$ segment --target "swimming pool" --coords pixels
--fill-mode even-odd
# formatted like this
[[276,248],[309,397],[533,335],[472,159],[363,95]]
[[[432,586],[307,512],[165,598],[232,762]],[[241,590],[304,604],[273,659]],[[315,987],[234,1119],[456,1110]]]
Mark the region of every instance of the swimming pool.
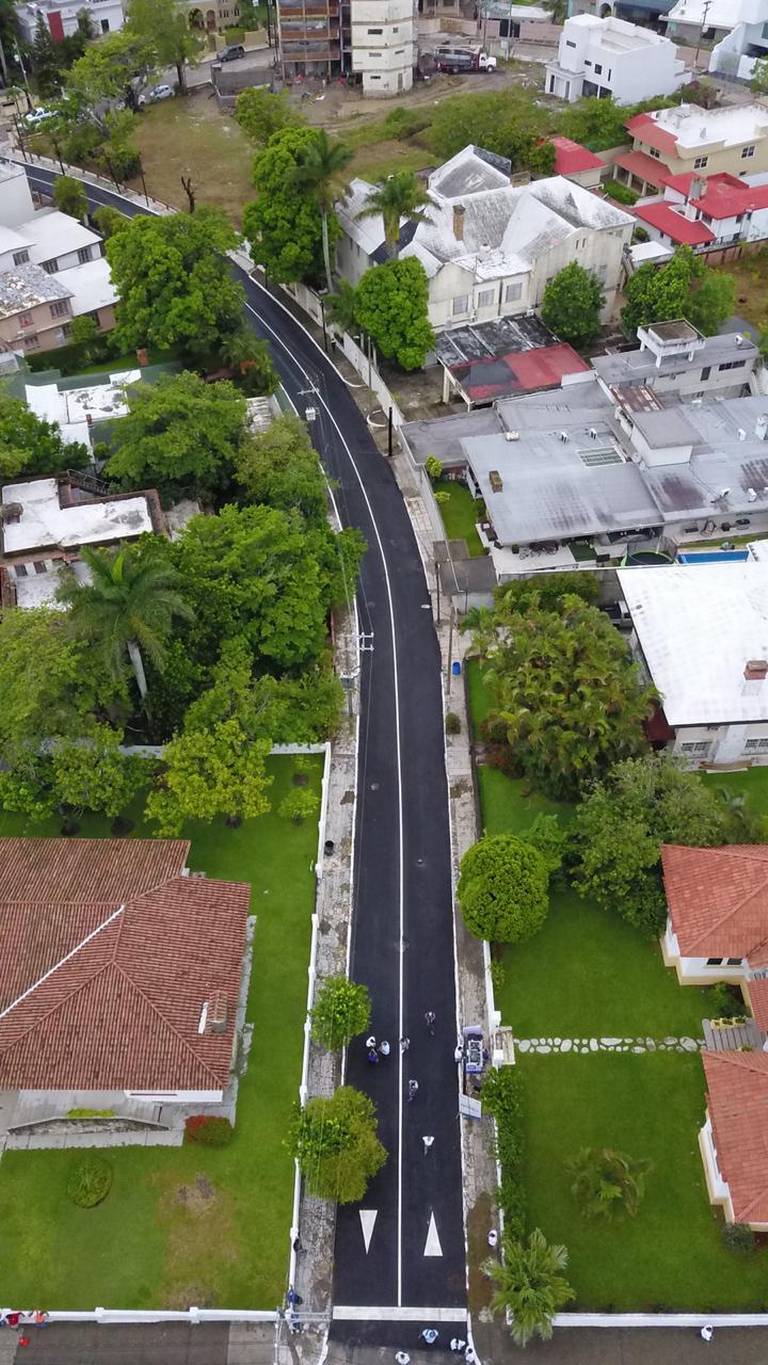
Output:
[[687,564],[733,562],[745,561],[749,559],[749,550],[737,550],[724,551],[707,551],[678,553],[678,563]]

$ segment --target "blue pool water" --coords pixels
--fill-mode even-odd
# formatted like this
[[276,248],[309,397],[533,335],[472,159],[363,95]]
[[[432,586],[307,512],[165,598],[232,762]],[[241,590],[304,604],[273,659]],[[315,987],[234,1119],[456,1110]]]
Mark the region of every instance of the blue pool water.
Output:
[[682,553],[678,555],[678,562],[685,564],[714,563],[733,561],[746,561],[749,557],[749,551],[741,549],[725,551],[707,551]]

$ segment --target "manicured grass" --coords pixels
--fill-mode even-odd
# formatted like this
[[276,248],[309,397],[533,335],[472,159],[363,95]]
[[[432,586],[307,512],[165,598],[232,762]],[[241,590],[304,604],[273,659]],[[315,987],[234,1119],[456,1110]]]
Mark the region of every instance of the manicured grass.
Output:
[[733,796],[744,796],[750,809],[754,814],[768,817],[768,767],[756,767],[740,772],[726,772],[705,774],[702,779],[709,784],[728,791]]
[[[247,1072],[241,1081],[235,1137],[228,1148],[119,1149],[106,1153],[114,1166],[113,1188],[104,1203],[91,1210],[76,1209],[65,1197],[66,1177],[78,1153],[71,1151],[7,1152],[0,1163],[0,1276],[8,1303],[42,1303],[49,1308],[217,1306],[272,1308],[281,1299],[285,1285],[292,1193],[292,1164],[283,1143],[298,1088],[302,1053],[317,830],[312,820],[298,827],[277,817],[276,808],[292,783],[293,761],[283,757],[270,759],[272,812],[237,829],[193,824],[184,832],[193,840],[189,866],[215,877],[251,882],[253,912],[257,917],[248,1016],[255,1027]],[[1,816],[0,834],[58,834],[58,821],[35,827],[19,817]],[[82,836],[107,834],[103,821],[82,821]],[[321,759],[311,759],[312,782],[319,785]]]
[[[682,1054],[613,1054],[525,1056],[518,1063],[524,1076],[527,1150],[526,1177],[530,1226],[540,1226],[548,1239],[568,1246],[569,1277],[578,1298],[569,1308],[633,1310],[688,1309],[696,1311],[764,1310],[768,1303],[768,1261],[765,1250],[743,1255],[727,1251],[720,1242],[721,1215],[709,1204],[696,1137],[704,1116],[704,1077],[699,1057]],[[653,1162],[646,1195],[636,1218],[606,1225],[584,1219],[572,1197],[565,1162],[584,1146],[607,1146]]]
[[465,539],[470,556],[475,557],[483,555],[485,551],[476,529],[476,524],[479,518],[478,508],[480,504],[474,498],[465,484],[456,480],[439,480],[435,486],[435,490],[448,494],[448,501],[439,504],[447,538],[452,539]]
[[617,915],[602,910],[568,890],[553,894],[550,912],[541,932],[525,944],[507,946],[502,957],[506,978],[494,994],[504,1022],[513,1026],[517,1037],[627,1037],[702,1036],[701,1019],[708,1016],[707,989],[679,985],[674,971],[664,968],[657,941],[645,939]]
[[492,708],[493,702],[490,690],[486,684],[483,675],[483,666],[480,660],[476,658],[468,658],[465,664],[465,671],[468,705],[473,736],[477,740],[482,722],[486,719]]

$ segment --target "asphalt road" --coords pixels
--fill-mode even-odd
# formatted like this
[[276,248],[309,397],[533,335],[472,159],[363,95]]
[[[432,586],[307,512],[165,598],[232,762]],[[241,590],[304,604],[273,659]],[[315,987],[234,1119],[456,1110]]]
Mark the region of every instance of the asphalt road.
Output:
[[[372,1095],[378,1109],[381,1137],[389,1155],[383,1170],[370,1186],[363,1205],[340,1208],[337,1222],[334,1292],[336,1306],[464,1308],[465,1272],[457,1073],[453,1058],[457,1030],[451,902],[449,817],[445,770],[439,654],[420,556],[400,492],[342,379],[291,313],[250,276],[240,271],[251,322],[269,341],[284,388],[301,413],[310,405],[318,410],[313,435],[334,490],[343,523],[360,527],[368,543],[358,594],[360,629],[374,646],[363,653],[355,864],[356,876],[351,975],[369,986],[373,1002],[373,1032],[392,1043],[391,1057],[372,1067],[361,1043],[350,1050],[348,1080]],[[86,186],[92,204],[112,204],[132,213],[141,211],[112,192]],[[32,186],[48,189],[54,175],[28,166]],[[423,1017],[427,1010],[437,1014],[435,1037],[428,1036]],[[412,1104],[406,1101],[408,1079],[420,1086]],[[410,1037],[411,1048],[403,1055],[397,1045],[402,1034]],[[423,1137],[435,1139],[426,1152]]]

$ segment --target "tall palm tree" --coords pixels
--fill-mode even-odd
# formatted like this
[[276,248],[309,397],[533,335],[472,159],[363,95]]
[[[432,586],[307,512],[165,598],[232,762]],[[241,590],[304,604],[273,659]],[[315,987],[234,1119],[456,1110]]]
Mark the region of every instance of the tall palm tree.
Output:
[[146,554],[139,556],[131,546],[113,550],[83,547],[79,554],[90,571],[91,583],[82,584],[71,571],[64,579],[59,592],[59,600],[70,609],[72,629],[103,649],[113,675],[122,675],[127,653],[142,702],[147,693],[144,653],[159,670],[164,665],[165,647],[174,619],[191,619],[193,612],[177,590],[178,576],[172,567]]
[[346,186],[343,182],[343,173],[353,156],[353,151],[342,143],[331,139],[322,128],[304,154],[295,174],[295,184],[298,189],[313,198],[321,214],[323,254],[328,292],[333,294],[333,285],[329,241],[329,219],[335,198],[346,191]]
[[611,1219],[619,1212],[626,1212],[630,1217],[636,1214],[645,1190],[645,1176],[651,1169],[651,1163],[644,1159],[633,1159],[613,1149],[584,1148],[568,1164],[568,1170],[575,1177],[571,1189],[585,1217]]
[[505,1235],[502,1242],[503,1260],[489,1259],[482,1266],[483,1273],[489,1276],[496,1286],[491,1302],[492,1313],[510,1313],[512,1318],[511,1333],[516,1344],[524,1346],[536,1335],[547,1341],[552,1335],[552,1321],[556,1313],[575,1296],[563,1273],[567,1266],[568,1256],[565,1246],[548,1245],[541,1230],[537,1228],[531,1233],[527,1244]]
[[400,230],[400,220],[404,217],[418,223],[428,223],[432,221],[423,206],[432,204],[428,194],[413,172],[399,171],[379,183],[361,211],[356,216],[358,220],[382,215],[388,256],[397,258]]

